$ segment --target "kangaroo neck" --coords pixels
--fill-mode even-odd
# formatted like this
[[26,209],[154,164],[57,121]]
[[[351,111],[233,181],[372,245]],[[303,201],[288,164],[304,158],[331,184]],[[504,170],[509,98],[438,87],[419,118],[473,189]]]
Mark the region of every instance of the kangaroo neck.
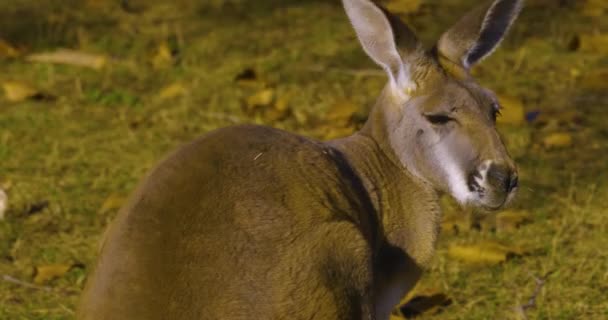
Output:
[[427,266],[433,254],[440,221],[440,212],[437,199],[437,194],[431,186],[411,174],[399,163],[394,154],[387,153],[388,143],[383,145],[376,140],[375,134],[386,134],[381,127],[382,123],[379,119],[371,117],[363,130],[349,137],[328,142],[334,147],[344,154],[347,160],[361,180],[372,201],[381,229],[381,233],[387,245],[399,248],[404,251],[420,266]]

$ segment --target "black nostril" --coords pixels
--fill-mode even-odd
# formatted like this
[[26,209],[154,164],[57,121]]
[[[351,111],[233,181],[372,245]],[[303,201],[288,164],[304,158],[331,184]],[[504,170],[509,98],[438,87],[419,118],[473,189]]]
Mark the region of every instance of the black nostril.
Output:
[[509,189],[506,191],[510,192],[514,189],[518,187],[518,176],[514,174],[511,177],[510,182],[507,189]]
[[515,172],[514,172],[505,165],[497,164],[491,164],[489,169],[487,173],[487,178],[489,183],[495,187],[503,190],[508,193],[512,191],[518,184],[518,178]]

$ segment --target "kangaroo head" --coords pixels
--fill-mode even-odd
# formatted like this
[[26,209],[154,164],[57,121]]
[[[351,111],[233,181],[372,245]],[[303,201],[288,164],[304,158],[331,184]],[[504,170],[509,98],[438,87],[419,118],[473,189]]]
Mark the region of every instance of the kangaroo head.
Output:
[[508,154],[495,128],[495,123],[500,107],[493,93],[477,84],[469,72],[472,66],[490,54],[498,45],[517,16],[522,6],[522,0],[495,0],[474,9],[443,34],[433,50],[424,50],[412,32],[398,18],[370,0],[343,0],[344,6],[363,48],[370,57],[385,70],[389,77],[389,82],[371,114],[368,123],[375,122],[375,137],[382,149],[401,164],[404,168],[441,191],[449,193],[460,202],[479,206],[489,209],[497,209],[503,206],[512,198],[517,187],[517,175],[514,163]]

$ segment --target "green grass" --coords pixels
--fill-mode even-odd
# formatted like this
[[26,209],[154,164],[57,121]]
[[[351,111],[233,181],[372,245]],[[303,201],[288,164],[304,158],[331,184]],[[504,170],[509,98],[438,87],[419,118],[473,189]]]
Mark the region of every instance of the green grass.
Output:
[[[0,222],[0,273],[31,284],[33,267],[44,264],[82,262],[87,269],[75,269],[62,278],[43,285],[50,290],[36,289],[0,280],[0,319],[71,319],[87,271],[95,261],[97,241],[116,210],[99,211],[108,197],[127,195],[146,171],[170,150],[209,130],[241,122],[257,122],[311,135],[328,107],[344,97],[368,109],[382,86],[385,78],[361,71],[376,68],[362,52],[339,5],[322,1],[270,1],[256,6],[253,1],[236,1],[222,10],[209,7],[192,8],[186,1],[173,1],[165,11],[159,1],[144,2],[148,8],[138,15],[126,14],[113,4],[93,9],[81,4],[61,5],[56,1],[0,4],[0,36],[35,52],[63,46],[112,55],[114,63],[108,68],[96,72],[76,67],[27,63],[21,59],[0,60],[0,82],[15,80],[27,82],[57,97],[52,101],[10,103],[0,99],[0,182],[8,185],[10,209],[5,220]],[[607,95],[578,86],[580,82],[570,76],[572,68],[585,73],[607,65],[601,54],[570,52],[566,46],[573,36],[607,27],[605,19],[590,21],[570,8],[529,7],[500,50],[476,70],[481,82],[500,93],[521,97],[528,110],[539,110],[547,125],[526,125],[532,133],[532,144],[519,160],[523,185],[516,207],[530,211],[534,221],[511,233],[496,233],[485,230],[442,236],[436,260],[420,285],[445,291],[454,303],[438,314],[426,314],[424,319],[506,319],[514,317],[513,307],[525,303],[536,288],[534,278],[551,272],[537,298],[536,307],[526,311],[530,319],[608,319],[608,304],[604,296],[608,288],[608,223],[606,217],[608,190],[606,124]],[[236,86],[234,77],[247,68],[253,68],[279,92],[292,92],[291,109],[309,121],[296,121],[294,114],[277,123],[247,116],[242,110],[244,100],[256,90]],[[479,268],[450,259],[445,253],[449,243],[473,243],[484,240],[497,240],[526,248],[528,254],[496,266]],[[407,18],[427,44],[474,1],[429,1],[422,13]],[[180,57],[174,67],[155,70],[150,62],[157,46],[165,39],[177,39]],[[576,146],[560,150],[545,150],[539,146],[542,138],[552,130],[572,133]],[[188,94],[168,100],[158,99],[160,89],[176,82],[185,84]],[[27,215],[28,207],[45,200],[50,206],[39,212]],[[579,113],[580,121],[564,119],[567,110]],[[35,28],[23,24],[24,17],[37,17]],[[45,22],[52,10],[63,19]]]

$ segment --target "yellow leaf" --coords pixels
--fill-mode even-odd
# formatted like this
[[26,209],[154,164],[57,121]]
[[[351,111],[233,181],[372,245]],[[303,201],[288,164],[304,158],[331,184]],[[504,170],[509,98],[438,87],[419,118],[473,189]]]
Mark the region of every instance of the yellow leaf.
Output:
[[112,194],[106,198],[98,212],[100,213],[104,213],[117,210],[120,209],[127,199],[128,198],[123,195],[117,194]]
[[11,81],[7,81],[2,84],[5,94],[6,100],[13,102],[20,102],[31,98],[35,98],[41,95],[39,91],[23,83]]
[[155,69],[161,69],[169,67],[174,64],[174,57],[171,48],[167,42],[162,42],[158,47],[152,59],[152,64]]
[[251,111],[258,107],[262,107],[269,106],[273,101],[275,96],[275,92],[273,88],[269,88],[260,91],[250,96],[247,100],[247,111]]
[[288,111],[290,99],[292,97],[288,94],[283,94],[276,99],[275,104],[275,109],[281,112],[285,112]]
[[508,210],[500,212],[496,216],[496,230],[499,232],[504,232],[513,231],[517,229],[522,225],[532,221],[530,213],[526,211],[522,210]]
[[187,93],[187,91],[184,85],[180,83],[176,83],[168,86],[162,89],[158,95],[159,100],[166,100],[181,96]]
[[499,102],[501,106],[500,115],[497,119],[497,124],[508,124],[515,125],[522,124],[525,120],[525,112],[524,105],[522,101],[514,97],[504,96],[499,96]]
[[556,148],[563,148],[570,147],[572,144],[573,140],[571,135],[567,133],[553,133],[543,139],[543,145],[547,148],[551,149]]
[[422,4],[422,0],[390,0],[386,3],[386,7],[389,11],[400,14],[407,14],[417,12]]
[[593,34],[591,35],[581,35],[579,38],[580,43],[579,46],[579,50],[585,52],[596,53],[605,55],[608,54],[608,34]]
[[605,1],[607,0],[588,0],[584,1],[580,1],[583,3],[582,13],[587,16],[592,17],[600,17],[607,13],[608,11],[608,2]]
[[107,64],[108,60],[106,56],[67,49],[60,49],[53,52],[40,53],[27,56],[26,60],[28,61],[45,63],[64,64],[91,68],[96,70],[100,70]]
[[493,265],[502,263],[512,256],[522,255],[524,251],[518,248],[508,247],[499,243],[489,241],[485,241],[474,245],[453,245],[449,246],[447,253],[449,257],[471,264],[484,265]]
[[34,274],[34,283],[38,284],[42,284],[49,281],[62,276],[72,269],[73,264],[53,264],[40,266],[35,267]]

